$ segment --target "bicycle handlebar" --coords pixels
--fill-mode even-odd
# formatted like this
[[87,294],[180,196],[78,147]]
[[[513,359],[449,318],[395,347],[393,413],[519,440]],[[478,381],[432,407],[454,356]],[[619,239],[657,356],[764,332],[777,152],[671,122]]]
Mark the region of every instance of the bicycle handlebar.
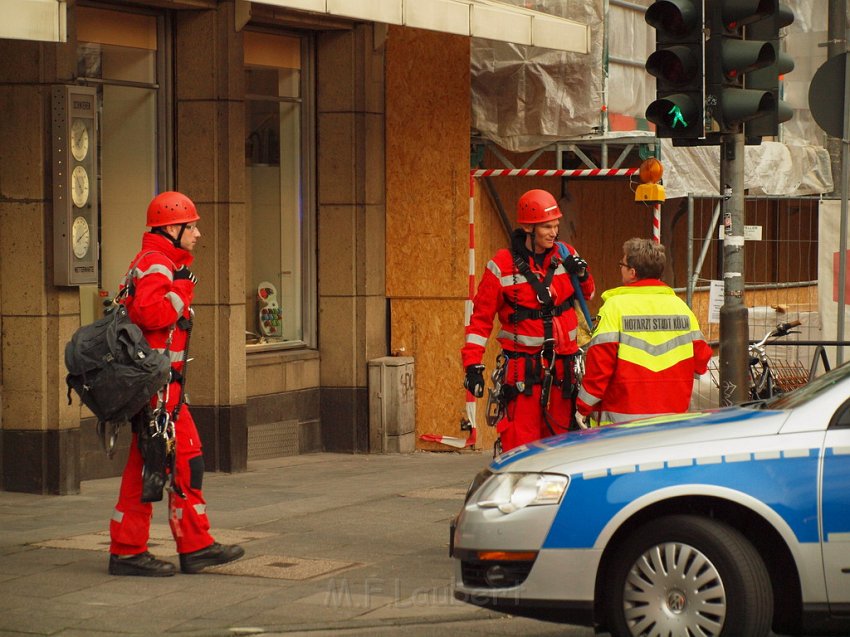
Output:
[[801,320],[795,320],[793,321],[777,324],[776,328],[775,328],[766,334],[763,339],[754,344],[755,347],[759,348],[765,345],[768,340],[773,337],[779,337],[788,335],[793,328],[802,325]]
[[794,320],[794,321],[783,323],[777,326],[777,330],[785,332],[790,329],[802,325],[802,322],[799,320]]

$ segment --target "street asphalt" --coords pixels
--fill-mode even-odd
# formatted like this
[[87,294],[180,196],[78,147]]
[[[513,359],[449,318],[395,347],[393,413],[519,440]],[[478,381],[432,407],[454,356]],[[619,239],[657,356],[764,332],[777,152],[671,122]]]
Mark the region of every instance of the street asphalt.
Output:
[[[118,494],[119,478],[85,481],[78,496],[44,496],[0,491],[0,636],[51,635],[63,636],[122,635],[238,636],[243,635],[402,635],[413,637],[444,635],[591,636],[593,630],[512,617],[457,602],[452,595],[453,563],[448,556],[449,522],[459,509],[469,482],[490,460],[490,452],[454,451],[389,455],[315,454],[250,462],[247,472],[236,474],[212,473],[205,475],[204,490],[214,537],[222,543],[240,543],[247,553],[242,560],[197,574],[158,578],[108,576],[108,522]],[[155,504],[150,549],[156,556],[178,563],[167,522],[167,505]]]

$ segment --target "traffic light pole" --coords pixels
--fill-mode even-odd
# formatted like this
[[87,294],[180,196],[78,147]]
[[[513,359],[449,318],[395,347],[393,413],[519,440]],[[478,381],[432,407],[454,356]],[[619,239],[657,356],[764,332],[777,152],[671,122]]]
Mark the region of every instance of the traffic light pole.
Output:
[[721,210],[724,229],[723,256],[724,290],[724,303],[720,310],[720,346],[719,350],[720,404],[724,406],[744,402],[748,395],[747,359],[748,337],[748,315],[744,300],[744,266],[745,262],[744,219],[744,133],[724,134],[720,146],[720,172]]

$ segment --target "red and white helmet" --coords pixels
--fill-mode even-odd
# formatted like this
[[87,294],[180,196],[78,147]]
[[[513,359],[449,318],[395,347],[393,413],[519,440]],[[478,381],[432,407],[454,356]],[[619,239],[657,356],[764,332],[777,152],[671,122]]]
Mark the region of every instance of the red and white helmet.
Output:
[[169,225],[176,225],[198,221],[200,217],[197,212],[195,205],[190,198],[181,193],[173,191],[166,191],[153,198],[147,209],[147,226],[152,228]]
[[563,217],[555,199],[549,192],[539,189],[534,189],[527,192],[520,197],[517,207],[517,223],[524,225],[531,225],[548,222]]

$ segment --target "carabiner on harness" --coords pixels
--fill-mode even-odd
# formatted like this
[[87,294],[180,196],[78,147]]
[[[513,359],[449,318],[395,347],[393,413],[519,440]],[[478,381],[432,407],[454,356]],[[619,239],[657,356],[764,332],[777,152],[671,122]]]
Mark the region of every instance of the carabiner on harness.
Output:
[[540,359],[542,376],[541,383],[542,384],[541,391],[540,402],[544,409],[548,409],[551,390],[554,380],[555,364],[556,356],[554,347],[555,343],[554,338],[545,339],[539,355]]
[[502,353],[497,355],[495,367],[490,377],[494,386],[488,389],[487,420],[488,426],[495,426],[506,414],[506,397],[504,391],[504,384],[507,368],[507,357]]
[[122,421],[98,421],[97,426],[97,432],[100,443],[108,458],[112,459],[115,452],[115,446]]

